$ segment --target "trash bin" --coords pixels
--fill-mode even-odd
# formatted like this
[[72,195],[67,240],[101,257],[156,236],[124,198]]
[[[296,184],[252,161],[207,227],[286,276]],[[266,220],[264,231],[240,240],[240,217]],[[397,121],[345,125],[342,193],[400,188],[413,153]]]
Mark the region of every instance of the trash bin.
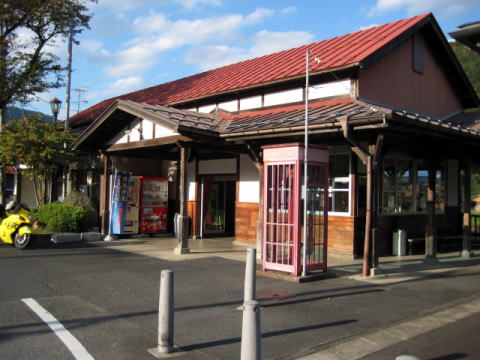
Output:
[[[180,216],[180,214],[179,213],[175,213],[174,218],[174,234],[175,238],[178,238],[178,235],[180,231],[179,226],[181,226],[180,222],[178,220]],[[185,228],[186,226],[187,236],[188,238],[190,235],[190,219],[188,216],[185,221],[186,223]]]
[[393,255],[398,256],[405,256],[406,254],[406,248],[407,242],[406,235],[406,231],[402,229],[399,229],[393,232],[392,251]]

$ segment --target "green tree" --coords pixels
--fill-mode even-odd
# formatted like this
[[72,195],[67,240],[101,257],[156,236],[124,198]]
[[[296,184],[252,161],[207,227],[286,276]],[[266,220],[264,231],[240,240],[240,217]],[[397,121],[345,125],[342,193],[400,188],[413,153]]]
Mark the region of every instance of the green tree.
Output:
[[19,120],[14,120],[4,126],[0,133],[0,162],[9,165],[16,165],[21,164],[27,167],[23,172],[26,176],[33,180],[34,184],[36,199],[39,205],[44,204],[48,202],[48,190],[52,183],[53,177],[61,167],[70,163],[75,160],[75,154],[64,144],[69,144],[74,140],[74,135],[69,132],[63,130],[63,128],[53,124],[42,122],[39,116],[32,116]]
[[452,48],[474,88],[478,96],[480,97],[480,55],[464,45],[458,42],[452,42],[450,44]]
[[68,35],[70,30],[74,28],[77,33],[88,27],[90,17],[87,12],[86,2],[92,0],[2,0],[0,7],[0,126],[4,124],[3,117],[6,106],[11,103],[28,101],[32,94],[39,93],[52,88],[60,87],[63,83],[62,73],[64,69],[58,62],[58,57],[48,51],[48,46],[54,46]]

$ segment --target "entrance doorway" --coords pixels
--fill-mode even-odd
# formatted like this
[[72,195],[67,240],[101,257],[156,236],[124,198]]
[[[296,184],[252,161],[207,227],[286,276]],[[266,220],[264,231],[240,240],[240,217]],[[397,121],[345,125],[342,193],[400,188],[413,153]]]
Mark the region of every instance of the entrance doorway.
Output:
[[203,176],[201,179],[201,201],[200,224],[201,222],[200,233],[200,237],[227,236],[234,236],[235,212],[236,186],[236,180],[234,176],[228,176],[216,175],[214,176]]

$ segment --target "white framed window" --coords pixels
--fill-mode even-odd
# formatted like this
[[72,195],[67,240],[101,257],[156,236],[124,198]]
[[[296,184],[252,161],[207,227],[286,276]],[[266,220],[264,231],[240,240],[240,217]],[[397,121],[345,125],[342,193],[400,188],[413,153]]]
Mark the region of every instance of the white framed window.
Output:
[[350,154],[335,154],[330,156],[329,192],[328,190],[329,202],[329,215],[340,216],[350,216],[351,212],[351,187],[350,164]]

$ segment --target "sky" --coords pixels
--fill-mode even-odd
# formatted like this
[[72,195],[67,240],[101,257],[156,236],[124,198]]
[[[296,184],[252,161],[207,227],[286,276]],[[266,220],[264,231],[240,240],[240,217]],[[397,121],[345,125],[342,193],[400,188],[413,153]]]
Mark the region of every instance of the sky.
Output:
[[[272,0],[268,1],[238,0],[98,0],[98,3],[88,3],[91,15],[90,28],[77,35],[78,44],[73,47],[71,107],[70,116],[108,98],[156,85],[236,62],[353,32],[366,28],[429,12],[433,13],[442,30],[449,39],[448,33],[457,29],[457,25],[480,20],[480,1],[476,0],[298,0]],[[56,97],[63,101],[59,119],[64,119],[66,91],[64,87],[37,95],[37,101],[27,104],[25,108],[50,114],[49,100]],[[60,57],[60,63],[66,66],[67,44],[61,41],[58,46],[48,49]]]

